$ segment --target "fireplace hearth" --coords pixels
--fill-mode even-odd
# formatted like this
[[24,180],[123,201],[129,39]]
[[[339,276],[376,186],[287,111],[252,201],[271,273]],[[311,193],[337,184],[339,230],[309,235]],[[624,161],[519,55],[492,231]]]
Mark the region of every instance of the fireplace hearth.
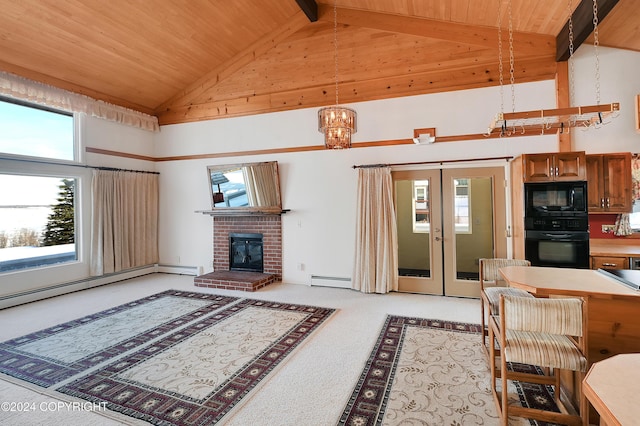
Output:
[[[213,216],[213,271],[193,278],[195,286],[202,287],[247,291],[256,291],[274,282],[280,281],[282,276],[282,232],[280,215],[253,215],[245,216],[232,215],[228,216]],[[250,234],[262,235],[262,273],[243,270],[237,271],[229,271],[233,256],[230,249],[230,234]]]
[[229,271],[237,271],[263,272],[263,235],[259,233],[229,233]]

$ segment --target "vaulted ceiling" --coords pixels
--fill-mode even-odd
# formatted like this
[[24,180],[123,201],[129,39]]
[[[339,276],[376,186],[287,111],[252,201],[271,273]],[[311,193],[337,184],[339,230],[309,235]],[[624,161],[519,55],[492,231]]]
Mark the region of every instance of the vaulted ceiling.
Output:
[[[302,10],[314,0],[0,0],[0,70],[158,116],[161,125],[327,105],[335,103],[334,20],[333,0],[316,0],[318,21],[313,22]],[[498,17],[500,9],[505,82],[509,80],[508,0],[337,0],[338,69],[340,104],[352,102],[497,85],[499,81]],[[555,78],[557,47],[564,44],[569,5],[578,22],[579,0],[511,0],[516,83]],[[599,26],[599,45],[640,51],[640,0],[598,0],[601,8],[610,10]],[[582,0],[589,8],[592,0]],[[586,42],[593,42],[593,34]]]

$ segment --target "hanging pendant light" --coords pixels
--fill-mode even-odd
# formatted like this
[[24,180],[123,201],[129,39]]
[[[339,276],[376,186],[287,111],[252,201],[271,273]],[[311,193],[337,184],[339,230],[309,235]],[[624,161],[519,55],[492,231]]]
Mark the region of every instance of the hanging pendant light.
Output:
[[337,1],[334,0],[334,54],[335,76],[335,106],[321,108],[318,112],[318,130],[325,135],[325,147],[332,149],[342,149],[351,147],[351,135],[357,132],[356,120],[357,116],[356,111],[350,108],[340,106],[338,90],[339,83],[338,72],[338,55],[337,32]]

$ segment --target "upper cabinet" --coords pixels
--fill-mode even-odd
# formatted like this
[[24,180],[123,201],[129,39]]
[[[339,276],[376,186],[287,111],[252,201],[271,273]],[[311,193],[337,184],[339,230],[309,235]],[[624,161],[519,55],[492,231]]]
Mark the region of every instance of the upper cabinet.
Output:
[[628,213],[632,210],[631,189],[631,153],[614,153],[612,154],[599,154],[586,156],[588,187],[588,209],[589,213]]
[[523,178],[524,182],[574,181],[587,180],[586,167],[585,152],[580,152],[569,152],[530,154],[523,155]]

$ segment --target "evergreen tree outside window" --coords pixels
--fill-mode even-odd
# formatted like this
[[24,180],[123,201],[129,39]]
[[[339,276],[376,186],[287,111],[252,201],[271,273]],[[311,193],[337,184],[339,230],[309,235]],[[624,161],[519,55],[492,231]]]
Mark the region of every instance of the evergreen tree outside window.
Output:
[[43,237],[43,246],[53,246],[63,244],[73,244],[75,236],[74,217],[74,190],[75,184],[74,180],[68,179],[63,179],[61,185],[59,186],[60,190],[59,196],[57,200],[57,204],[52,207],[52,213],[48,215],[48,220]]

